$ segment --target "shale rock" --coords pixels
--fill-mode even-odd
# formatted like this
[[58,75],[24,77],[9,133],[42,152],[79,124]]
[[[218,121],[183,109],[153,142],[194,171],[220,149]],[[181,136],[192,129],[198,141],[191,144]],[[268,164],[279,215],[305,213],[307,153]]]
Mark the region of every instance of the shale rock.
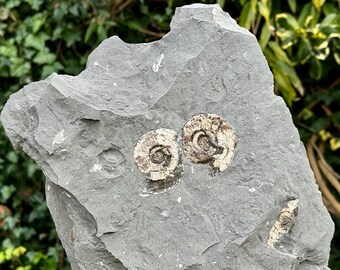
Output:
[[[255,37],[242,28],[216,5],[195,4],[177,9],[171,24],[171,31],[159,41],[142,44],[128,44],[114,36],[102,42],[89,57],[86,69],[76,77],[53,74],[43,81],[31,83],[10,97],[1,114],[1,121],[14,147],[23,150],[37,162],[46,175],[46,198],[56,227],[73,269],[118,269],[161,270],[184,269],[188,270],[233,269],[249,270],[326,269],[333,230],[333,224],[321,198],[306,156],[305,150],[284,101],[273,94],[273,77]],[[183,138],[183,128],[188,135],[195,126],[191,136]],[[196,124],[201,116],[204,123]]]

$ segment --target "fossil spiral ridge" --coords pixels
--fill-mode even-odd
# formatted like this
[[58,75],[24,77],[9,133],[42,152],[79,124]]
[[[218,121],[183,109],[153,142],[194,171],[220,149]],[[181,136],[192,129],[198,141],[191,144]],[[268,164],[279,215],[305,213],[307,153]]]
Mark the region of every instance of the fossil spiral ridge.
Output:
[[136,144],[134,152],[134,158],[139,169],[150,181],[160,181],[179,177],[181,173],[181,153],[180,148],[177,142],[177,134],[174,130],[160,128],[149,132],[143,135]]
[[200,163],[204,164],[208,163],[212,169],[213,176],[226,170],[232,161],[236,146],[236,137],[233,129],[230,124],[225,121],[221,116],[214,114],[201,114],[192,117],[185,125],[183,128],[183,145],[186,156],[194,163]]

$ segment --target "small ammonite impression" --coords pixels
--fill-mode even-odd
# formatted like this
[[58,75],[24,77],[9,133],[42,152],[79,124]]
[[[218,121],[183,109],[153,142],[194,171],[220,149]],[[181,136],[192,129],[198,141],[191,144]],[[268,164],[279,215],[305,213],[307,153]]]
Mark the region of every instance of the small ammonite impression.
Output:
[[177,138],[177,134],[174,130],[160,128],[162,129],[153,130],[147,133],[142,136],[137,143],[134,150],[134,158],[140,171],[151,181],[159,181],[178,177],[181,173],[181,161],[180,148],[176,140]]
[[215,114],[201,114],[192,117],[185,125],[183,128],[183,139],[184,151],[190,160],[195,163],[209,163],[212,169],[212,174],[216,175],[220,172],[225,171],[231,162],[233,158],[236,145],[236,137],[232,127],[221,117]]

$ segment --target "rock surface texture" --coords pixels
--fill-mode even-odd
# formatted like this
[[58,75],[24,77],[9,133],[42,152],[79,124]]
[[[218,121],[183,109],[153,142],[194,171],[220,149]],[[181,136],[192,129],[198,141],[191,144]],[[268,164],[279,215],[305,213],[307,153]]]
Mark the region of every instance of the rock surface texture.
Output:
[[[73,270],[109,269],[164,270],[183,269],[187,270],[234,269],[249,270],[326,269],[333,230],[333,224],[323,204],[297,130],[294,126],[289,111],[281,98],[274,95],[272,75],[255,37],[242,28],[216,5],[195,4],[177,9],[171,25],[171,31],[159,41],[143,44],[126,44],[117,37],[106,39],[89,57],[86,69],[76,77],[53,74],[43,81],[31,83],[11,96],[0,117],[8,136],[16,149],[22,149],[38,163],[46,177],[46,195],[49,208]],[[226,131],[216,129],[212,132],[199,131],[193,135],[193,147],[209,148],[216,157],[209,162],[204,155],[204,162],[193,162],[183,150],[183,127],[196,115],[223,122]],[[168,144],[168,148],[159,143],[152,151],[152,158],[145,157],[149,152],[134,153],[136,145],[153,143],[158,141]],[[155,173],[137,165],[137,159],[154,168],[150,162],[161,164],[160,171]],[[211,137],[215,134],[226,134],[223,150]],[[217,164],[218,173],[212,173],[213,164],[227,156],[229,164]],[[163,164],[171,166],[176,173],[169,172],[163,168]],[[146,138],[158,135],[152,143]],[[147,179],[147,175],[154,175],[153,180]],[[204,123],[209,126],[213,120]]]

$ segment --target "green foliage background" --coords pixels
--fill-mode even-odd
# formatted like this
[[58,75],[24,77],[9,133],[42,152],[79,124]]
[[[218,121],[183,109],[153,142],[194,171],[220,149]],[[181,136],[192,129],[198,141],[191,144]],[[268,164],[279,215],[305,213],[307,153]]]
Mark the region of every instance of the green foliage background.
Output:
[[[17,91],[29,82],[43,79],[53,72],[75,75],[84,69],[88,54],[104,39],[115,34],[127,42],[149,42],[160,38],[169,31],[169,23],[174,13],[175,7],[196,2],[213,4],[217,2],[237,20],[239,24],[247,28],[257,36],[262,49],[275,76],[275,93],[282,96],[291,110],[295,124],[299,129],[302,141],[308,146],[315,146],[319,159],[324,159],[332,169],[332,177],[339,181],[340,123],[340,2],[335,0],[289,0],[285,1],[263,0],[220,0],[214,1],[136,0],[0,0],[0,110],[10,95]],[[33,161],[22,153],[14,152],[0,125],[0,269],[15,269],[19,270],[40,269],[70,269],[65,255],[57,236],[45,202],[44,187],[44,177]],[[324,172],[326,189],[322,190],[325,196],[325,202],[336,224],[336,231],[332,245],[330,265],[331,269],[340,269],[340,243],[340,222],[339,191],[336,184],[328,182]]]

